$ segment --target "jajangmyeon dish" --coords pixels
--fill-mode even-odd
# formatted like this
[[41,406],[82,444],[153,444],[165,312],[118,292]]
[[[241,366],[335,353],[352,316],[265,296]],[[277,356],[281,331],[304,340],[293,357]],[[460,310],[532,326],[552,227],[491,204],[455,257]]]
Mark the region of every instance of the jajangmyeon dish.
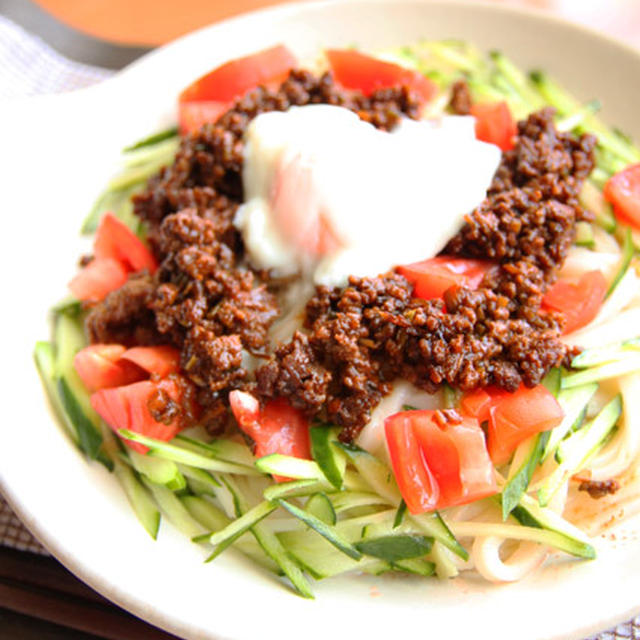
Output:
[[143,526],[155,538],[162,515],[207,550],[209,561],[231,546],[288,581],[301,595],[312,596],[309,581],[352,571],[379,573],[396,571],[447,578],[472,569],[491,581],[516,581],[562,552],[583,560],[596,557],[590,536],[637,511],[640,423],[640,286],[635,255],[640,219],[640,153],[624,135],[597,120],[598,101],[583,105],[541,71],[525,74],[499,52],[483,55],[467,43],[439,40],[368,56],[355,50],[329,50],[304,69],[283,45],[223,65],[190,85],[178,98],[179,128],[157,134],[124,150],[122,171],[112,179],[82,227],[96,237],[70,286],[72,296],[54,308],[54,340],[36,345],[36,360],[56,410],[82,451],[114,471]]

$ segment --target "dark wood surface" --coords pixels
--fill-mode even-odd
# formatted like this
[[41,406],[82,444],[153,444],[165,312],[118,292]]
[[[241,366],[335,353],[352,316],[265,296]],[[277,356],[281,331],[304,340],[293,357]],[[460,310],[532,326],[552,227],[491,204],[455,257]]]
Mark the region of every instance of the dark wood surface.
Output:
[[0,639],[38,640],[62,638],[88,640],[100,638],[110,640],[176,640],[175,636],[155,628],[123,610],[101,596],[75,577],[53,558],[0,546]]

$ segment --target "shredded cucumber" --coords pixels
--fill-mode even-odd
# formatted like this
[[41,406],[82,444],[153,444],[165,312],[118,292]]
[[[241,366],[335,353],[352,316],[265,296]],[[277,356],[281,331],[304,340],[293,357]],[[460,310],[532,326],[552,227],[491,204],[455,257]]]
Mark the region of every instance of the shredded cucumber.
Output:
[[337,436],[338,430],[327,426],[315,426],[310,429],[311,452],[314,459],[322,471],[324,475],[335,488],[339,489],[342,487],[347,458],[345,454],[337,445]]
[[149,454],[189,466],[206,470],[224,473],[235,473],[245,475],[258,475],[256,471],[250,467],[234,463],[227,462],[209,457],[206,457],[174,444],[169,443],[142,435],[129,430],[121,429],[119,435],[124,439],[139,443],[149,447]]
[[537,492],[540,505],[546,506],[559,488],[569,477],[582,469],[603,443],[607,436],[615,426],[622,410],[622,397],[618,395],[603,408],[598,415],[587,423],[580,429],[561,442],[557,450],[557,454],[560,464],[540,485]]
[[255,467],[262,472],[291,478],[321,481],[325,480],[325,476],[319,466],[316,462],[279,454],[271,454],[258,459],[255,463]]
[[212,534],[208,540],[210,544],[216,547],[215,551],[207,558],[207,562],[211,561],[237,540],[241,536],[276,509],[277,505],[265,501],[249,509],[236,519],[228,524],[225,528]]
[[555,452],[558,446],[565,436],[571,431],[583,420],[588,403],[595,393],[597,389],[597,384],[589,384],[582,386],[578,386],[571,389],[563,389],[558,394],[557,399],[565,414],[560,424],[552,430],[544,448],[541,458],[543,462],[547,457]]
[[325,493],[319,492],[311,495],[307,500],[305,504],[305,511],[324,523],[332,526],[336,524],[337,520],[337,515],[333,503]]
[[136,471],[151,482],[162,485],[173,491],[178,491],[186,488],[186,480],[176,464],[171,461],[156,457],[143,455],[131,449],[128,452],[128,457]]

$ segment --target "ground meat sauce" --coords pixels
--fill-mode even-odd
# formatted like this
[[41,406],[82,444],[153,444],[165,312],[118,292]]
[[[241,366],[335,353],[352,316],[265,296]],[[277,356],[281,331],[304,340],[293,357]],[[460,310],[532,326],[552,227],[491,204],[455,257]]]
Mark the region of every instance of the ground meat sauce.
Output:
[[[303,329],[273,351],[268,339],[268,329],[278,315],[277,290],[281,284],[245,265],[241,238],[232,221],[242,198],[243,135],[251,119],[260,113],[319,102],[347,107],[380,129],[390,130],[401,116],[417,117],[419,103],[406,88],[383,89],[368,97],[336,87],[329,73],[317,78],[305,71],[293,71],[277,91],[259,88],[238,101],[219,120],[184,138],[174,163],[150,180],[146,192],[134,198],[135,213],[148,224],[149,243],[162,264],[154,276],[136,275],[91,311],[86,322],[91,341],[130,344],[170,343],[181,349],[182,378],[189,398],[200,406],[199,422],[213,430],[229,424],[228,391],[239,387],[250,390],[263,400],[282,396],[309,415],[339,424],[343,441],[353,440],[370,417],[370,413],[398,377],[432,393],[445,382],[461,391],[492,385],[510,390],[538,384],[550,368],[561,364],[568,354],[558,337],[564,318],[540,309],[543,294],[555,278],[573,240],[576,221],[587,218],[576,202],[581,183],[592,169],[594,138],[586,135],[577,139],[555,130],[550,109],[538,112],[519,124],[516,148],[505,153],[486,200],[468,215],[461,231],[447,246],[446,253],[496,261],[478,290],[452,287],[441,300],[414,299],[410,282],[395,272],[369,278],[352,277],[345,288],[318,287],[306,307]],[[176,402],[158,395],[149,404],[164,422],[177,415]],[[454,88],[452,109],[463,113],[467,96],[463,85]],[[245,366],[247,353],[263,360],[251,375]]]
[[469,115],[471,112],[472,98],[470,89],[465,79],[454,82],[451,88],[451,97],[449,103],[449,107],[452,112],[457,115]]
[[156,286],[154,279],[146,273],[132,275],[122,287],[108,294],[104,300],[90,311],[86,320],[86,327],[90,343],[116,343],[128,346],[157,344],[163,341],[156,327],[154,314],[150,306],[155,294]]
[[599,499],[611,494],[615,494],[620,488],[619,484],[616,480],[611,479],[603,481],[583,480],[578,487],[579,491],[587,491],[592,499]]

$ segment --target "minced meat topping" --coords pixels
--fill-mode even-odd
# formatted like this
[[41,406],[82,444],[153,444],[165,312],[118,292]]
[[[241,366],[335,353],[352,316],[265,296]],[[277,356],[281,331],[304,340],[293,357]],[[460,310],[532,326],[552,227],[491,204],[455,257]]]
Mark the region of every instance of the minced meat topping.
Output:
[[[241,238],[232,221],[242,200],[243,133],[255,115],[296,105],[323,103],[347,107],[378,128],[390,130],[401,116],[417,117],[419,101],[405,88],[378,90],[368,97],[336,87],[329,73],[317,78],[305,71],[293,71],[277,91],[259,88],[237,101],[218,121],[183,139],[174,163],[149,181],[146,192],[134,198],[135,213],[147,223],[149,243],[161,263],[155,275],[138,274],[92,309],[86,320],[90,341],[129,344],[172,344],[181,350],[182,375],[196,390],[188,395],[203,409],[197,419],[212,429],[223,427],[229,419],[227,396],[231,389],[248,388],[262,399],[284,397],[300,410],[342,426],[341,439],[351,441],[366,423],[373,408],[400,377],[431,393],[444,383],[465,391],[492,384],[510,390],[538,384],[551,367],[559,365],[568,353],[558,337],[565,318],[540,308],[544,292],[555,279],[575,236],[575,222],[587,218],[577,201],[580,186],[593,167],[593,136],[576,138],[556,131],[549,108],[533,114],[519,125],[515,148],[505,153],[485,201],[467,216],[463,227],[445,248],[445,254],[493,260],[495,264],[476,291],[454,286],[439,300],[413,298],[411,284],[402,276],[393,272],[370,278],[351,277],[345,288],[318,287],[306,307],[304,325],[286,344],[270,345],[267,331],[278,315],[277,282],[246,264]],[[156,411],[168,420],[177,409],[161,401]],[[263,362],[250,375],[246,363],[247,353]],[[459,112],[465,109],[464,89],[460,87],[454,107]]]

